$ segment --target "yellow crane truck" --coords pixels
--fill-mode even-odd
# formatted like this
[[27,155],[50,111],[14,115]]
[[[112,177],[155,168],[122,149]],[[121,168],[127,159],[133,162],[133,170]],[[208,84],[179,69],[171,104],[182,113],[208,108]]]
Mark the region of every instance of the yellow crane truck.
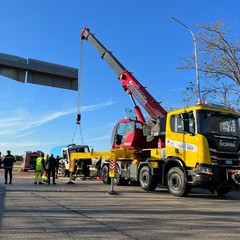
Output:
[[[112,133],[111,148],[109,152],[72,153],[70,159],[93,158],[108,159],[103,162],[101,167],[102,179],[103,183],[109,183],[109,164],[110,160],[115,160],[116,164],[116,169],[115,184],[126,184],[136,180],[145,191],[154,191],[158,185],[166,186],[171,194],[178,196],[185,196],[190,192],[193,187],[197,187],[208,188],[211,192],[221,195],[227,194],[232,188],[240,186],[240,132],[239,123],[240,113],[226,107],[208,103],[200,103],[194,106],[178,109],[167,113],[151,95],[137,80],[133,75],[124,68],[112,54],[95,37],[88,28],[83,28],[81,36],[81,40],[88,40],[114,71],[122,85],[124,90],[130,97],[134,103],[135,117],[131,117],[120,120],[115,126]],[[136,104],[135,99],[139,102],[149,115],[151,120],[146,121],[140,109]]]

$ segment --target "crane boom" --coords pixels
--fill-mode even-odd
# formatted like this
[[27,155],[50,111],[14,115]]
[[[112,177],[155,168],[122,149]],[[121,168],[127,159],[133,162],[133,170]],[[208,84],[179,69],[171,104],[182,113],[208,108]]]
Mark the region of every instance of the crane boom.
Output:
[[[153,97],[138,81],[131,73],[127,71],[125,67],[117,60],[111,52],[107,50],[97,38],[92,34],[88,28],[82,28],[81,39],[84,40],[88,40],[97,51],[100,55],[107,63],[117,75],[123,87],[124,91],[132,97],[134,97],[142,106],[150,116],[151,118],[156,119],[166,117],[167,112],[165,110]],[[143,121],[139,115],[142,115],[139,108],[135,105],[135,109],[138,119],[140,118],[141,121]],[[144,120],[143,116],[142,117]]]

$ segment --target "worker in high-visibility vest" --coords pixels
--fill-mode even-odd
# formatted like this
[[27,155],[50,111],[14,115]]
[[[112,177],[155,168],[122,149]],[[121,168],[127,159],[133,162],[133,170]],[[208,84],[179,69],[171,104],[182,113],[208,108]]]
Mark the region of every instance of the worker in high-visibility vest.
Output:
[[48,183],[48,178],[49,164],[49,154],[46,154],[45,157],[44,162],[45,160],[45,167],[44,171],[42,175],[42,178],[43,182]]
[[45,169],[45,164],[44,153],[41,153],[40,157],[37,158],[36,161],[35,179],[34,185],[35,184],[40,183],[38,184],[43,184],[42,179],[42,174]]

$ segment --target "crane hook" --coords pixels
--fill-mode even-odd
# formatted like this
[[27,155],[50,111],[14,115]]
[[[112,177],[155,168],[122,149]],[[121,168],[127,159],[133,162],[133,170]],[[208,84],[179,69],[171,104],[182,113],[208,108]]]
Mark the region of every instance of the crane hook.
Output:
[[81,119],[81,115],[82,114],[78,113],[76,115],[76,124],[80,124]]

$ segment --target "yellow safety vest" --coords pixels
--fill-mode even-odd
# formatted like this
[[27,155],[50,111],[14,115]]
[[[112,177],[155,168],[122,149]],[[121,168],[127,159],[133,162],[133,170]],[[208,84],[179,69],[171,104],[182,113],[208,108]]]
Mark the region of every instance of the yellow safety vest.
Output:
[[36,160],[36,170],[43,171],[44,169],[42,162],[43,158],[42,157],[38,157]]

